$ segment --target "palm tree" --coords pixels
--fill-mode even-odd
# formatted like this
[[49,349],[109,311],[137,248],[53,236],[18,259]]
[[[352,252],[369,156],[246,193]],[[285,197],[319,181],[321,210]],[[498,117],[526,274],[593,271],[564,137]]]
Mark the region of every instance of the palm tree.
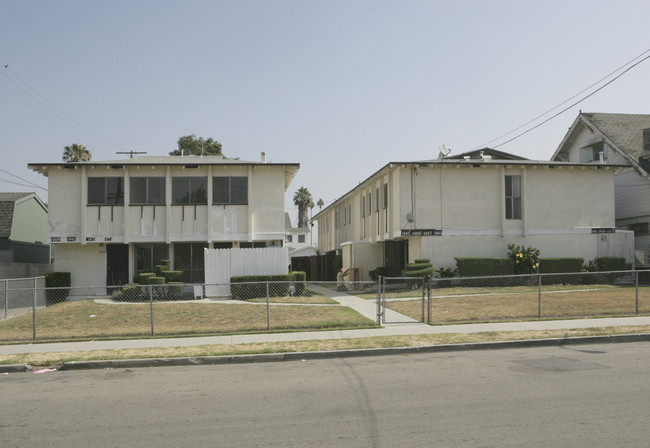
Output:
[[91,158],[91,154],[89,150],[84,146],[80,144],[74,143],[71,145],[64,147],[64,151],[62,159],[65,162],[88,162]]
[[298,207],[299,214],[298,215],[298,227],[308,227],[308,217],[307,208],[313,208],[314,205],[311,193],[304,187],[300,187],[294,195],[293,200],[294,204]]
[[321,199],[319,199],[316,205],[319,206],[319,211],[322,210],[323,205],[324,207],[324,202],[321,197]]

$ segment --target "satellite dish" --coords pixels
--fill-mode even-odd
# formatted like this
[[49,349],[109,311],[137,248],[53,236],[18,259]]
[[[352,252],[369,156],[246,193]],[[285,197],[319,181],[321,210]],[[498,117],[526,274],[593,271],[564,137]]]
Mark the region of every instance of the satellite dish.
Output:
[[439,147],[440,153],[443,158],[451,153],[451,150],[449,149],[443,144],[440,148]]

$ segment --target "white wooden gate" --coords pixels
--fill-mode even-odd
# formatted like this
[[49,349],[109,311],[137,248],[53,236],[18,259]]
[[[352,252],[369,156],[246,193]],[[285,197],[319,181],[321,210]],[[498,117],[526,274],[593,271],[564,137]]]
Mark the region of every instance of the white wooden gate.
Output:
[[268,247],[264,248],[244,249],[204,249],[206,296],[211,297],[230,297],[230,278],[234,276],[257,275],[280,275],[287,274],[289,265],[288,248],[284,247]]

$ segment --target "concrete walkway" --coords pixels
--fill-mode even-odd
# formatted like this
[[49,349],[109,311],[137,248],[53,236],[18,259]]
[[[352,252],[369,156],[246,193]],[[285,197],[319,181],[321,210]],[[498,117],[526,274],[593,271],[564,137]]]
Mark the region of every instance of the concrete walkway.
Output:
[[276,333],[178,338],[121,340],[10,345],[0,345],[0,355],[55,352],[69,352],[103,350],[169,347],[183,347],[205,345],[233,345],[258,342],[262,343],[269,342],[303,341],[405,335],[457,333],[469,333],[538,330],[553,330],[625,326],[650,325],[650,316],[637,317],[540,321],[492,323],[466,324],[435,326],[423,324],[392,324],[381,328],[353,330]]

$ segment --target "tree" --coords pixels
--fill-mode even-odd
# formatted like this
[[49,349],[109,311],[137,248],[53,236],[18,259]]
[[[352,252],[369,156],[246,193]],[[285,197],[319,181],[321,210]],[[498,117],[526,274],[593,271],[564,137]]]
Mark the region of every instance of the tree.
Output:
[[169,154],[174,156],[187,155],[219,155],[223,156],[222,151],[222,144],[210,137],[206,141],[202,137],[198,138],[193,134],[179,138],[178,143],[178,149],[171,152]]
[[324,207],[324,202],[321,197],[321,199],[318,200],[316,205],[319,207],[319,211],[322,210],[323,205]]
[[294,204],[298,207],[298,226],[299,228],[308,226],[308,217],[307,208],[313,208],[314,205],[311,193],[304,187],[300,187],[295,193],[293,199]]
[[80,144],[74,143],[71,145],[64,147],[64,152],[62,158],[63,162],[88,162],[91,158],[91,154],[89,150],[84,146]]

